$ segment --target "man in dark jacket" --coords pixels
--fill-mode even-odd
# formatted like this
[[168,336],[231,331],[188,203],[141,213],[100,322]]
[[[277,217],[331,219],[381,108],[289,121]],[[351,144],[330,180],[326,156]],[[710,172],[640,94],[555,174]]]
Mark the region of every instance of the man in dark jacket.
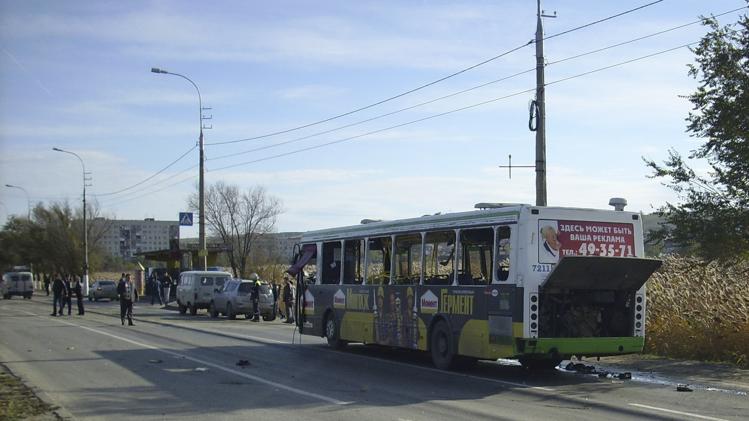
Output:
[[62,310],[63,304],[62,299],[62,295],[64,291],[64,284],[59,273],[55,275],[52,287],[53,295],[53,311],[51,316],[58,316],[58,304],[59,306],[59,315],[62,315]]
[[73,290],[76,296],[78,311],[78,315],[84,315],[83,296],[82,291],[83,293],[82,282],[80,279],[77,279],[74,284]]
[[[68,309],[67,314],[71,315],[72,300],[72,296],[73,292],[72,287],[70,280],[70,276],[66,274],[64,282],[64,287],[63,304],[66,304]],[[62,315],[62,306],[59,313]]]

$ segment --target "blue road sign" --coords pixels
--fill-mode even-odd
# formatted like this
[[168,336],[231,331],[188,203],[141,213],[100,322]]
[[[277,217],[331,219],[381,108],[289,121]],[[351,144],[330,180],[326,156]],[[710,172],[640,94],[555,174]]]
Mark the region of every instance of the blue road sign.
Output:
[[179,222],[180,226],[192,226],[193,224],[193,213],[189,212],[180,212],[179,215]]

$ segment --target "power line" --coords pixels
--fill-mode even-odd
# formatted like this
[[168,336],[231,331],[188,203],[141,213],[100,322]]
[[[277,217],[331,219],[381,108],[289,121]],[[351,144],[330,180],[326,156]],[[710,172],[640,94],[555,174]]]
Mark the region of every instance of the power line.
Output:
[[[491,62],[521,49],[536,42],[532,39],[527,42],[488,59],[433,81],[393,96],[353,110],[320,120],[291,128],[256,136],[235,140],[205,143],[205,145],[217,145],[230,144],[262,139],[311,127],[344,117],[382,104],[418,91],[446,80]],[[544,40],[553,38],[579,30],[649,7],[663,1],[664,0],[657,0],[650,3],[636,7],[602,19],[572,28],[563,32],[545,37]]]
[[493,84],[535,71],[535,68],[526,70],[498,79],[456,92],[437,98],[393,111],[370,118],[309,135],[270,145],[263,146],[230,154],[222,155],[209,159],[206,161],[218,160],[237,156],[285,145],[302,141],[311,138],[348,128],[403,112],[430,104]]
[[[478,107],[519,95],[535,91],[536,87],[500,97],[441,113],[388,127],[349,137],[321,144],[295,150],[266,157],[225,166],[210,170],[208,172],[214,172],[283,157],[357,139],[386,131],[403,127],[462,111]],[[544,84],[548,86],[592,74],[598,72],[638,61],[655,56],[663,54],[696,44],[698,42],[693,42],[650,54],[603,67],[568,77]]]
[[[228,154],[222,155],[207,159],[208,161],[225,159],[295,143],[312,138],[359,125],[407,111],[472,91],[534,71],[536,67],[497,79],[469,88],[410,106],[338,127],[285,141]],[[625,41],[547,63],[546,67],[582,57],[650,38],[703,22],[703,18],[691,22]],[[738,11],[747,8],[746,6],[711,16],[718,17]]]
[[183,174],[187,173],[195,169],[200,165],[196,164],[191,166],[155,182],[152,184],[141,189],[125,193],[118,197],[111,197],[102,199],[106,202],[109,201],[108,203],[116,203],[123,199],[127,200],[128,197],[134,195],[138,194],[141,192],[159,185],[169,181]]
[[114,202],[107,204],[107,207],[115,206],[148,196],[162,191],[175,186],[194,179],[198,178],[198,175],[192,175],[181,180],[158,189],[136,196],[121,200],[117,200]]
[[152,179],[158,175],[162,173],[175,164],[195,149],[197,147],[195,145],[185,152],[176,159],[169,164],[158,171],[152,175],[144,179],[137,183],[130,186],[117,191],[107,193],[93,194],[91,195],[97,197],[115,195],[131,189],[140,185]]
[[582,25],[562,32],[544,37],[543,40],[547,40],[579,30],[622,16],[648,7],[654,5],[663,1],[664,0],[657,0],[650,3],[642,5],[637,7],[605,18]]
[[[699,19],[694,21],[673,27],[660,31],[626,41],[583,53],[547,63],[546,66],[556,64],[575,59],[600,52],[610,49],[629,44],[639,41],[657,36],[693,25],[704,22],[704,19]],[[715,15],[710,15],[714,17],[719,17],[745,9],[749,8],[749,6],[745,6]]]

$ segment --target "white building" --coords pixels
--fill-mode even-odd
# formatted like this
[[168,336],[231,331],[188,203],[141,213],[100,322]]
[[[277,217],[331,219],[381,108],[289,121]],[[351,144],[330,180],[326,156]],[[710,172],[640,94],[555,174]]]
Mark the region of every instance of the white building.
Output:
[[157,221],[152,218],[147,218],[143,220],[113,220],[102,218],[96,218],[94,224],[103,224],[103,234],[97,245],[106,253],[128,259],[133,257],[137,253],[159,250],[165,250],[170,248],[170,240],[179,240],[179,221]]

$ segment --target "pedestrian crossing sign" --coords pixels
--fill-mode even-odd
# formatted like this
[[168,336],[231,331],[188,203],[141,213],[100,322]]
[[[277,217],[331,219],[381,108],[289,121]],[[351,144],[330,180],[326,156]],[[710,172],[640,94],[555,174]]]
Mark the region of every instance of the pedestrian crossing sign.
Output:
[[193,224],[193,214],[190,212],[180,212],[179,215],[179,222],[180,226],[192,226]]

